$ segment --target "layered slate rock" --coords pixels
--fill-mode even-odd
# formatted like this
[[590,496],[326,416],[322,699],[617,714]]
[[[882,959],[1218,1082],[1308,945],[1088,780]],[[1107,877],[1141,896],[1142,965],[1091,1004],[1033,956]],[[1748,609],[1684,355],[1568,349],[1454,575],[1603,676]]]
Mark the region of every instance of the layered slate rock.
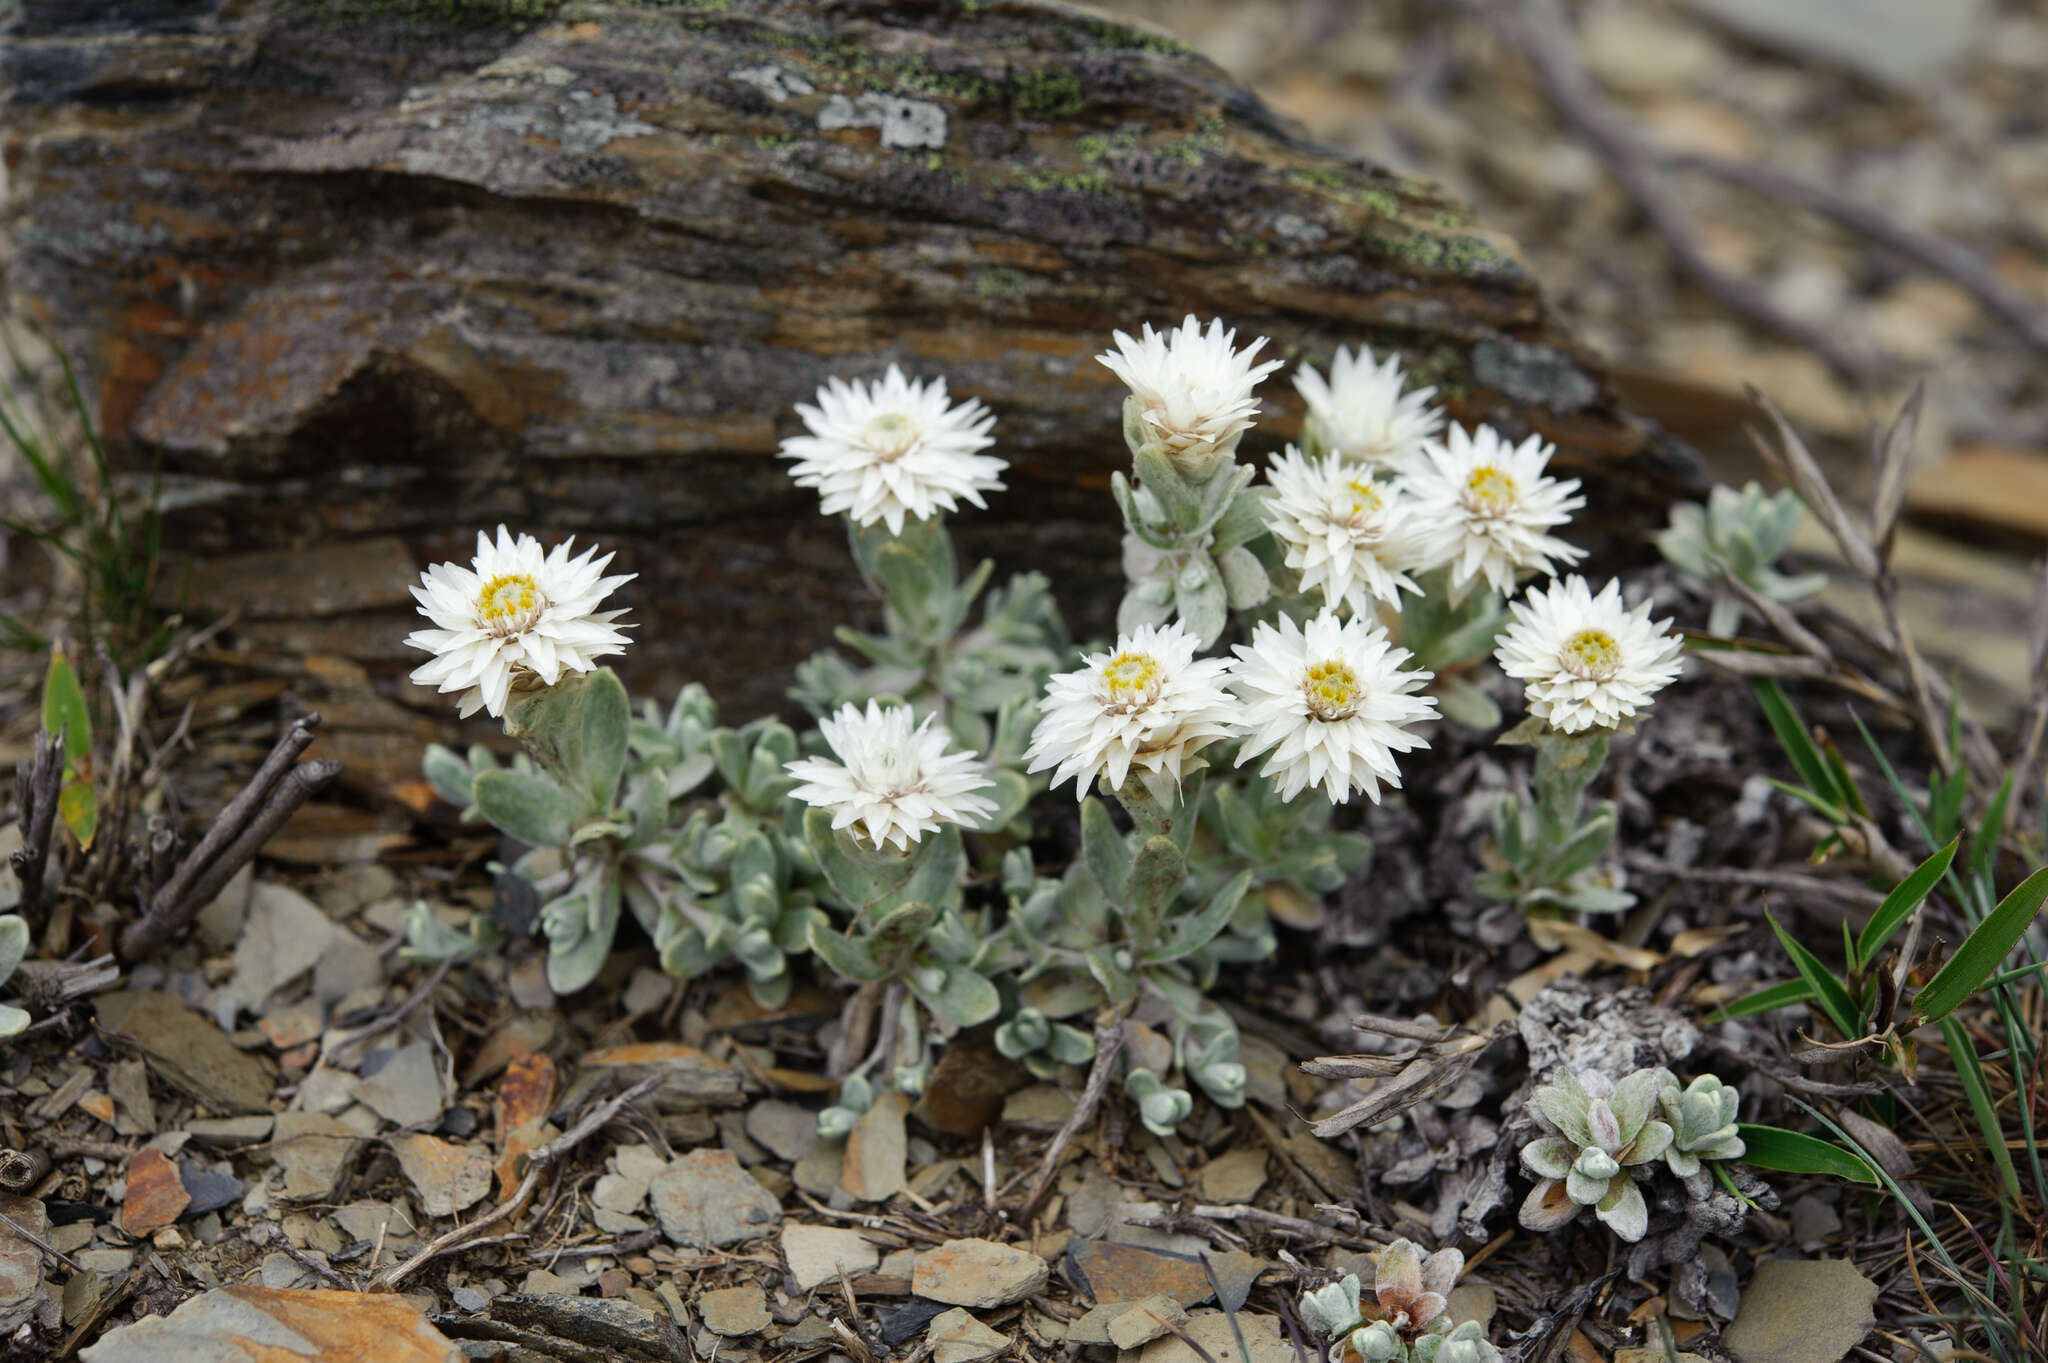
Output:
[[[792,488],[772,451],[825,375],[940,374],[994,408],[1011,488],[988,512],[959,518],[969,552],[1054,572],[1088,632],[1107,627],[1117,558],[1107,474],[1123,463],[1115,379],[1092,360],[1114,328],[1214,314],[1319,363],[1341,342],[1396,349],[1462,420],[1545,434],[1594,486],[1597,526],[1634,530],[1690,476],[1688,460],[1618,409],[1600,367],[1549,316],[1514,247],[1438,190],[1318,147],[1212,65],[1164,35],[1039,0],[744,0],[667,4],[540,0],[98,0],[17,5],[0,30],[10,296],[83,364],[99,416],[133,468],[164,467],[171,543],[195,558],[190,604],[243,606],[255,641],[397,664],[417,565],[463,553],[478,524],[598,536],[640,577],[622,596],[642,623],[628,679],[664,687],[694,677],[747,708],[780,700],[790,665],[871,610],[812,494]],[[1294,432],[1299,403],[1276,379],[1257,450]]]

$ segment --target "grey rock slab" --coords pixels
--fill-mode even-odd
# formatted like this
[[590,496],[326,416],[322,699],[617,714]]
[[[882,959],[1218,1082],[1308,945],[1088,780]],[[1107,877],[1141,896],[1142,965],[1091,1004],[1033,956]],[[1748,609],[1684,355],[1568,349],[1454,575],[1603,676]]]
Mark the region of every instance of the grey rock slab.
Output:
[[42,1265],[43,1253],[34,1240],[47,1240],[50,1229],[46,1209],[40,1199],[0,1195],[0,1212],[15,1224],[0,1223],[0,1335],[11,1334],[38,1313],[46,1294]]
[[279,988],[312,969],[332,944],[348,934],[312,901],[288,886],[261,880],[252,889],[247,916],[234,952],[235,973],[226,993],[245,1008],[254,1009]]
[[[1283,1334],[1278,1319],[1271,1315],[1240,1312],[1234,1318],[1221,1312],[1211,1311],[1193,1314],[1180,1328],[1186,1339],[1173,1334],[1151,1341],[1136,1358],[1141,1363],[1296,1363],[1296,1352]],[[1241,1331],[1244,1343],[1243,1351],[1238,1348],[1237,1335]],[[1205,1352],[1199,1353],[1186,1341],[1191,1340]]]
[[767,1329],[772,1322],[767,1310],[765,1296],[761,1288],[755,1285],[743,1285],[704,1292],[696,1301],[696,1309],[705,1326],[715,1333],[728,1337],[755,1334]]
[[791,1223],[784,1226],[781,1235],[781,1246],[790,1275],[799,1291],[805,1292],[836,1279],[842,1271],[850,1277],[873,1272],[880,1264],[880,1249],[857,1231],[846,1228]]
[[283,1171],[283,1196],[296,1200],[323,1199],[332,1196],[347,1162],[360,1137],[358,1133],[333,1117],[315,1113],[289,1112],[276,1116],[271,1157]]
[[1690,7],[1761,44],[1797,55],[1835,63],[1890,85],[1912,88],[1927,84],[1964,56],[1985,35],[1992,6],[1985,0],[1765,0],[1690,0]]
[[246,1192],[245,1185],[231,1174],[190,1161],[178,1164],[179,1181],[190,1200],[180,1219],[193,1219],[238,1203]]
[[701,1249],[742,1242],[770,1232],[781,1218],[780,1206],[774,1197],[743,1169],[731,1152],[721,1149],[696,1149],[675,1160],[650,1183],[650,1197],[665,1236],[673,1243]]
[[794,1164],[802,1160],[818,1142],[817,1114],[813,1110],[780,1100],[767,1099],[753,1106],[746,1114],[745,1127],[748,1136],[778,1158]]
[[259,1056],[239,1050],[211,1020],[185,1006],[175,995],[158,991],[116,991],[93,1000],[100,1029],[147,1059],[153,1073],[212,1111],[220,1114],[267,1113],[274,1077],[270,1065]]
[[372,1076],[355,1084],[355,1098],[395,1125],[413,1127],[428,1125],[439,1118],[446,1105],[446,1091],[431,1042],[419,1041],[402,1047]]
[[984,1239],[955,1239],[918,1254],[913,1272],[912,1290],[915,1295],[947,1304],[982,1309],[1005,1305],[1043,1289],[1050,1274],[1045,1260],[1030,1251]]
[[268,1114],[220,1118],[201,1118],[186,1122],[185,1129],[193,1143],[211,1145],[237,1145],[263,1142],[270,1139],[275,1123],[274,1117]]
[[492,1158],[483,1147],[450,1142],[422,1133],[412,1133],[392,1140],[389,1145],[401,1168],[419,1194],[421,1210],[430,1217],[450,1216],[479,1202],[489,1191],[493,1168]]
[[1172,1298],[1162,1295],[1156,1295],[1122,1305],[1107,1323],[1107,1332],[1111,1343],[1120,1349],[1137,1349],[1183,1326],[1189,1317],[1186,1308]]
[[[383,1363],[462,1363],[465,1355],[424,1317],[417,1305],[405,1297],[335,1291],[292,1291],[239,1283],[201,1293],[164,1316],[150,1316],[109,1332],[79,1355],[83,1363],[332,1363],[336,1360],[376,1358]],[[263,1276],[272,1277],[271,1262],[281,1258],[295,1273],[302,1271],[281,1251],[264,1261]]]
[[1760,1263],[1743,1293],[1736,1318],[1723,1333],[1723,1343],[1738,1363],[1834,1363],[1869,1335],[1875,1324],[1873,1305],[1880,1289],[1846,1260],[1771,1259]]
[[1001,1353],[1011,1342],[1008,1337],[983,1324],[966,1310],[955,1307],[934,1318],[927,1327],[926,1338],[931,1346],[933,1363],[980,1363]]

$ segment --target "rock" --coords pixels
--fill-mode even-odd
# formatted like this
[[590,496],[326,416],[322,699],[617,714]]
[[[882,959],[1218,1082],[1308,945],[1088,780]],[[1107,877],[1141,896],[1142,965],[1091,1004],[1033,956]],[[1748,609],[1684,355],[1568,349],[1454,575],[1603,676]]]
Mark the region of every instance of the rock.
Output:
[[418,1307],[404,1297],[328,1290],[293,1291],[239,1284],[200,1293],[166,1316],[151,1316],[110,1331],[80,1353],[81,1363],[343,1363],[373,1358],[380,1363],[463,1363],[464,1355],[423,1317]]
[[1076,1102],[1075,1096],[1056,1086],[1048,1084],[1034,1084],[1012,1093],[1005,1099],[1001,1118],[1004,1123],[1030,1131],[1050,1134],[1059,1130],[1073,1113]]
[[254,1011],[277,989],[313,968],[332,944],[348,934],[309,899],[290,887],[274,882],[258,881],[253,888],[246,918],[234,952],[235,974],[225,993],[243,1007]]
[[665,1310],[656,1310],[627,1298],[597,1298],[557,1294],[507,1294],[490,1302],[491,1319],[554,1340],[566,1341],[627,1359],[685,1359],[691,1357],[678,1328]]
[[188,1008],[172,994],[154,991],[120,991],[96,997],[94,1004],[100,1028],[111,1037],[146,1057],[154,1073],[210,1110],[227,1114],[266,1113],[275,1075],[267,1060],[237,1049],[213,1022]]
[[496,1111],[500,1132],[509,1132],[541,1120],[553,1107],[557,1084],[557,1072],[553,1061],[543,1052],[535,1051],[513,1058],[507,1065],[498,1085]]
[[935,1317],[927,1327],[926,1336],[934,1363],[977,1363],[993,1357],[1008,1347],[1010,1339],[982,1323],[964,1309],[956,1307]]
[[645,1202],[650,1180],[643,1178],[631,1178],[619,1173],[608,1173],[599,1177],[591,1190],[590,1199],[595,1208],[629,1215],[640,1210]]
[[[330,1003],[337,1002],[363,989],[379,985],[384,977],[383,962],[375,947],[348,931],[340,930],[324,949],[315,963],[313,993],[318,1000]],[[360,869],[382,869],[373,867],[364,867]]]
[[318,999],[306,999],[291,1005],[272,1009],[256,1021],[257,1025],[274,1047],[281,1051],[290,1050],[320,1037],[325,1029],[325,1008]]
[[417,1228],[403,1209],[393,1203],[372,1200],[352,1203],[335,1210],[331,1219],[351,1242],[368,1242],[374,1244],[381,1237],[387,1249],[408,1243],[414,1236]]
[[881,1317],[879,1324],[883,1342],[892,1349],[900,1347],[926,1328],[931,1321],[948,1310],[946,1304],[914,1296],[910,1301]]
[[418,1041],[399,1048],[374,1074],[355,1085],[355,1097],[390,1122],[401,1127],[425,1126],[439,1119],[448,1098],[431,1042]]
[[696,1299],[697,1312],[707,1328],[716,1333],[727,1337],[754,1334],[767,1329],[772,1323],[766,1308],[765,1295],[759,1286],[749,1284],[704,1292]]
[[321,1200],[332,1196],[348,1159],[360,1137],[356,1131],[334,1117],[316,1113],[288,1112],[277,1115],[271,1156],[284,1171],[283,1190],[285,1197],[300,1200]]
[[1137,1349],[1185,1324],[1189,1315],[1180,1303],[1167,1296],[1155,1295],[1127,1303],[1121,1303],[1107,1324],[1107,1333],[1111,1342],[1119,1349]]
[[1266,1261],[1244,1250],[1221,1254],[1212,1253],[1207,1256],[1219,1288],[1218,1304],[1228,1311],[1237,1311],[1243,1308],[1259,1275],[1272,1265]]
[[1802,1247],[1815,1248],[1841,1229],[1842,1224],[1839,1214],[1834,1205],[1813,1194],[1807,1194],[1794,1201],[1788,1209],[1793,1241]]
[[[1233,1318],[1219,1311],[1193,1314],[1181,1328],[1188,1340],[1175,1336],[1159,1338],[1145,1346],[1136,1363],[1295,1363],[1296,1353],[1282,1333],[1278,1319],[1270,1315],[1240,1312]],[[1239,1352],[1236,1335],[1242,1331],[1245,1351]],[[1204,1351],[1200,1354],[1186,1342],[1190,1339]]]
[[450,1216],[475,1204],[489,1193],[493,1163],[482,1146],[459,1144],[421,1133],[412,1133],[392,1139],[390,1146],[402,1170],[420,1194],[420,1209],[429,1217]]
[[844,1166],[845,1141],[820,1138],[792,1168],[791,1177],[795,1186],[814,1197],[825,1199],[843,1196],[839,1188]]
[[1466,1281],[1454,1285],[1447,1299],[1446,1314],[1454,1325],[1473,1320],[1484,1327],[1489,1327],[1497,1306],[1497,1294],[1495,1288],[1488,1284]]
[[253,863],[241,867],[209,904],[201,909],[195,921],[194,928],[202,943],[212,952],[223,953],[231,951],[239,938],[253,889],[255,868]]
[[853,1277],[874,1271],[880,1263],[880,1249],[854,1229],[789,1223],[781,1231],[781,1245],[788,1270],[798,1291],[804,1292],[837,1279],[841,1272]]
[[817,1114],[813,1110],[779,1100],[767,1099],[753,1105],[746,1114],[745,1128],[749,1137],[780,1159],[794,1164],[802,1160],[818,1141]]
[[184,1128],[194,1143],[217,1145],[238,1145],[269,1141],[275,1124],[275,1118],[268,1114],[225,1118],[202,1118],[187,1122]]
[[245,1185],[231,1174],[190,1161],[178,1164],[178,1173],[181,1184],[190,1201],[183,1214],[184,1219],[196,1218],[238,1203],[246,1193]]
[[1230,1204],[1249,1202],[1266,1182],[1267,1156],[1263,1149],[1244,1145],[1230,1150],[1205,1165],[1196,1176],[1196,1189],[1205,1200]]
[[1005,1305],[1043,1289],[1050,1275],[1045,1261],[1030,1251],[982,1239],[954,1239],[917,1255],[912,1280],[912,1293],[931,1300],[979,1310]]
[[1960,59],[1984,34],[1993,7],[1985,0],[1947,0],[1931,5],[1918,0],[1803,0],[1791,5],[1766,0],[1688,0],[1693,9],[1739,31],[1750,40],[1802,57],[1828,60],[1894,86],[1911,90],[1924,85]]
[[1214,1293],[1200,1260],[1145,1247],[1108,1241],[1082,1241],[1069,1244],[1068,1259],[1074,1274],[1097,1304],[1139,1300],[1161,1294],[1189,1307],[1207,1301]]
[[841,1185],[856,1201],[883,1202],[903,1189],[906,1174],[907,1138],[905,1120],[909,1104],[906,1096],[893,1090],[877,1095],[867,1112],[860,1115],[847,1139]]
[[[855,19],[785,0],[631,6],[582,22],[529,22],[527,4],[215,5],[203,30],[165,34],[151,3],[26,8],[8,87],[8,294],[51,321],[112,446],[205,480],[165,505],[168,544],[205,556],[190,577],[189,610],[235,605],[272,639],[333,641],[326,651],[397,662],[416,569],[504,514],[545,535],[597,525],[640,578],[620,600],[646,628],[622,663],[636,692],[699,677],[740,714],[780,705],[789,672],[865,599],[831,521],[787,516],[802,500],[770,453],[826,374],[949,373],[956,391],[988,400],[1032,493],[967,528],[969,561],[1001,541],[1005,571],[1053,567],[1087,638],[1110,622],[1117,536],[1099,486],[1123,393],[1091,356],[1136,320],[1221,315],[1271,332],[1270,354],[1326,357],[1339,341],[1402,347],[1465,419],[1558,436],[1569,471],[1613,470],[1605,500],[1639,502],[1672,480],[1656,439],[1620,414],[1591,355],[1574,348],[1509,243],[1442,190],[1318,145],[1206,60],[1159,34],[1063,4],[966,5],[938,26],[911,0],[864,5]],[[1556,355],[1549,387],[1490,388],[1474,355],[1509,342]],[[1273,443],[1292,436],[1300,406],[1284,382],[1268,383]],[[161,280],[204,281],[167,321]],[[686,586],[716,577],[728,608],[704,610]],[[946,326],[883,325],[872,296],[896,319],[946,318]],[[250,103],[217,99],[220,89],[265,91]]]
[[983,1129],[1000,1118],[1006,1095],[1030,1081],[1029,1070],[992,1050],[957,1040],[946,1045],[918,1102],[917,1113],[926,1126],[943,1134],[977,1140]]
[[155,1135],[157,1128],[157,1117],[149,1089],[147,1067],[139,1060],[123,1060],[108,1067],[108,1089],[120,1112],[116,1123],[117,1131],[124,1135]]
[[1738,1314],[1721,1336],[1726,1349],[1741,1363],[1834,1363],[1867,1337],[1876,1324],[1872,1308],[1880,1289],[1846,1260],[1771,1259],[1760,1262],[1742,1296]]
[[27,1236],[47,1241],[51,1229],[46,1208],[41,1200],[30,1197],[0,1194],[0,1213],[14,1223],[12,1227],[0,1221],[0,1337],[10,1335],[40,1312],[46,1296],[42,1264],[44,1251]]
[[172,1224],[183,1214],[192,1199],[183,1187],[177,1167],[158,1148],[144,1147],[131,1158],[127,1173],[127,1185],[121,1220],[122,1230],[132,1236],[141,1237]]
[[322,1067],[314,1070],[301,1083],[294,1104],[303,1111],[336,1115],[355,1105],[357,1098],[358,1078],[344,1070]]
[[675,1160],[650,1183],[650,1197],[665,1236],[673,1243],[704,1250],[756,1238],[769,1232],[780,1219],[780,1208],[775,1199],[724,1150],[697,1149]]

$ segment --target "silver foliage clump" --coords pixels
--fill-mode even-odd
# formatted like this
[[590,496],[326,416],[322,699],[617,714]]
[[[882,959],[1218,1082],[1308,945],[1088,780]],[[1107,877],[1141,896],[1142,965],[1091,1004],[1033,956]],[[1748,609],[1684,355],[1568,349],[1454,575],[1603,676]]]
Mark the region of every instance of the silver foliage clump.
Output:
[[1716,589],[1708,623],[1714,634],[1729,635],[1739,628],[1746,613],[1743,600],[1719,584],[1731,578],[1764,600],[1782,605],[1808,597],[1827,585],[1826,574],[1786,575],[1774,566],[1788,548],[1806,509],[1792,488],[1769,495],[1753,480],[1739,491],[1723,484],[1713,488],[1705,505],[1686,501],[1673,506],[1669,526],[1655,537],[1662,556],[1688,575]]

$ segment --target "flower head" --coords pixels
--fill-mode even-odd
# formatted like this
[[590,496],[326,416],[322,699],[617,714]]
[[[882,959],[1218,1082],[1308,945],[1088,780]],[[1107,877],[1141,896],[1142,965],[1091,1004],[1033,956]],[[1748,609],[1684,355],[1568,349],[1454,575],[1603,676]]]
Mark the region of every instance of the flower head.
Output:
[[948,751],[947,731],[934,728],[930,716],[918,723],[908,705],[884,708],[871,699],[865,711],[850,703],[820,722],[820,730],[841,763],[806,757],[786,763],[786,770],[806,783],[792,791],[794,798],[831,812],[834,830],[854,825],[875,848],[892,845],[903,852],[946,823],[968,823],[995,812],[995,802],[974,793],[994,785],[971,753]]
[[1420,550],[1425,561],[1449,567],[1453,594],[1461,598],[1480,577],[1502,596],[1511,594],[1520,572],[1552,573],[1552,559],[1574,564],[1584,552],[1547,532],[1568,522],[1572,512],[1585,504],[1576,480],[1557,481],[1544,474],[1553,448],[1535,435],[1513,447],[1486,425],[1473,434],[1452,426],[1447,443],[1431,442],[1406,480],[1414,502],[1414,522],[1424,530]]
[[1346,461],[1401,467],[1420,455],[1425,444],[1439,433],[1445,422],[1444,412],[1428,403],[1436,391],[1432,386],[1403,393],[1404,378],[1398,353],[1377,364],[1371,351],[1363,347],[1355,354],[1347,348],[1337,349],[1327,381],[1313,366],[1302,364],[1293,381],[1308,407],[1308,427],[1321,454],[1340,454]]
[[1393,754],[1429,746],[1405,727],[1435,716],[1435,700],[1413,694],[1431,679],[1432,673],[1401,670],[1410,653],[1390,644],[1384,628],[1363,618],[1342,621],[1327,608],[1310,621],[1305,631],[1289,618],[1256,626],[1250,646],[1235,646],[1240,662],[1230,682],[1244,704],[1238,720],[1245,730],[1238,765],[1269,752],[1260,774],[1275,779],[1281,798],[1291,800],[1306,787],[1320,785],[1333,802],[1345,802],[1355,789],[1377,804],[1381,782],[1398,789],[1402,781]]
[[1144,435],[1156,443],[1190,480],[1201,481],[1232,450],[1259,410],[1252,393],[1258,382],[1283,362],[1253,363],[1266,338],[1259,337],[1241,351],[1233,348],[1235,333],[1213,319],[1205,334],[1192,314],[1175,330],[1159,334],[1147,323],[1138,340],[1119,330],[1113,335],[1118,348],[1097,357],[1130,388]]
[[977,399],[950,406],[944,379],[910,382],[893,363],[881,380],[871,383],[830,378],[817,394],[817,405],[796,404],[809,433],[783,440],[779,457],[797,460],[791,474],[798,485],[819,489],[823,514],[847,513],[860,526],[884,520],[892,534],[900,534],[906,515],[919,520],[956,509],[959,499],[983,507],[982,493],[1003,488],[997,476],[1007,466],[1004,460],[979,453],[992,444],[993,417]]
[[1231,665],[1225,658],[1195,658],[1195,643],[1178,621],[1162,627],[1144,625],[1118,640],[1114,649],[1086,657],[1083,669],[1051,677],[1027,754],[1030,772],[1054,767],[1053,786],[1077,777],[1077,799],[1086,795],[1099,775],[1118,788],[1133,771],[1161,804],[1172,804],[1187,757],[1237,731],[1231,716],[1236,706],[1222,686]]
[[1648,600],[1632,611],[1624,607],[1618,583],[1611,580],[1596,598],[1583,578],[1575,575],[1543,588],[1533,587],[1511,607],[1512,618],[1500,638],[1495,655],[1505,674],[1524,681],[1530,712],[1562,733],[1576,733],[1592,728],[1613,728],[1651,703],[1651,697],[1680,674],[1682,641],[1667,633],[1671,620],[1651,622]]
[[1262,507],[1265,522],[1282,548],[1286,565],[1299,574],[1304,592],[1321,592],[1328,608],[1346,601],[1355,614],[1366,614],[1375,600],[1397,605],[1401,591],[1417,592],[1417,586],[1405,573],[1416,552],[1409,504],[1397,484],[1375,481],[1366,467],[1346,463],[1334,454],[1311,461],[1291,445],[1273,460],[1267,475],[1274,493]]
[[515,541],[501,524],[495,541],[480,531],[471,569],[449,563],[433,564],[411,590],[435,628],[414,631],[405,642],[435,655],[411,674],[415,683],[435,686],[443,693],[460,691],[459,713],[466,718],[481,707],[494,717],[501,717],[514,684],[554,685],[565,672],[592,671],[598,658],[622,652],[627,641],[619,621],[625,611],[595,609],[609,593],[635,575],[601,576],[613,555],[596,556],[594,547],[571,559],[571,538],[544,554],[536,538],[522,533]]

